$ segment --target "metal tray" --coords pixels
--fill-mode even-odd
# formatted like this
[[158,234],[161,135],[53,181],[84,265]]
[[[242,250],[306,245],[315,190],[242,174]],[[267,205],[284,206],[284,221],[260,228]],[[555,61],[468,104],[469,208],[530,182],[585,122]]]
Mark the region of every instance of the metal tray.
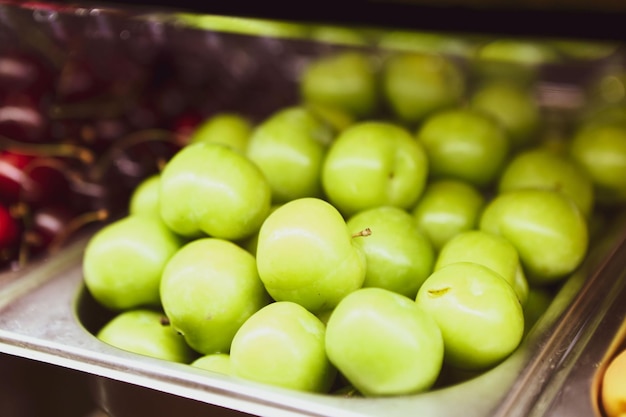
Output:
[[626,229],[622,221],[592,249],[585,264],[565,282],[548,310],[536,324],[516,352],[495,368],[466,382],[421,394],[391,398],[364,398],[304,393],[273,387],[123,351],[100,342],[92,333],[111,315],[93,301],[83,285],[81,269],[82,253],[90,234],[81,237],[59,254],[31,265],[18,273],[13,272],[0,276],[0,352],[90,374],[90,392],[95,403],[112,417],[134,416],[205,415],[231,416],[248,414],[265,417],[299,416],[322,417],[365,417],[421,415],[438,416],[462,415],[469,416],[538,416],[549,415],[588,416],[594,414],[594,400],[591,393],[593,375],[618,329],[614,325],[626,312],[620,301],[626,293]]
[[[89,412],[91,407],[98,408],[112,417],[148,417],[180,415],[188,417],[199,415],[281,417],[397,417],[414,415],[443,416],[542,416],[546,415],[589,416],[595,412],[591,386],[594,373],[606,356],[618,328],[616,322],[626,314],[626,309],[620,302],[626,295],[626,220],[617,215],[616,224],[607,224],[605,236],[595,241],[586,263],[564,283],[550,307],[513,355],[492,370],[461,383],[421,394],[389,398],[366,398],[303,393],[265,385],[122,351],[99,341],[93,334],[111,315],[94,301],[84,287],[82,273],[83,250],[94,229],[87,230],[61,252],[38,260],[18,271],[0,273],[0,354],[9,369],[32,369],[25,374],[39,379],[49,374],[49,385],[63,384],[83,399],[74,410],[58,408],[61,417]],[[200,31],[185,31],[155,22],[129,20],[97,10],[86,10],[68,17],[88,34],[109,34],[96,42],[112,42],[129,53],[150,54],[167,39],[173,49],[179,48],[187,59],[199,58],[193,46],[199,43],[213,52],[201,63],[214,71],[220,87],[210,103],[216,109],[246,103],[246,111],[259,117],[293,100],[293,72],[306,59],[333,50],[332,46],[300,41],[285,43],[265,37],[220,37]],[[540,86],[538,93],[559,121],[571,109],[567,106],[580,91],[568,87],[602,69],[591,65],[580,65],[567,68],[549,68],[544,74],[548,82]],[[27,11],[7,6],[0,0],[0,40],[11,39],[15,31],[43,27],[47,30],[29,32],[28,40],[43,43],[63,19],[56,11]],[[41,398],[46,390],[25,383],[12,386],[25,403]],[[272,97],[273,101],[249,99],[252,92],[265,99],[269,88],[285,94]],[[268,64],[260,77],[249,77],[258,61]],[[562,70],[567,70],[568,85],[550,82],[564,78]],[[41,364],[32,368],[20,364]],[[38,408],[31,415],[43,415]],[[65,389],[58,396],[68,395]]]

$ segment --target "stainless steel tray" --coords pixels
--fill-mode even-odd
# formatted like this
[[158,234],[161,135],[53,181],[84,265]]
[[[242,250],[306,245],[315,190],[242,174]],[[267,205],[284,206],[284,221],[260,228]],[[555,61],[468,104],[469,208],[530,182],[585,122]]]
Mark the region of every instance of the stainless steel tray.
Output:
[[[81,269],[83,250],[94,230],[87,231],[59,253],[36,261],[18,271],[0,273],[0,353],[20,363],[42,364],[33,374],[44,375],[51,369],[59,370],[73,382],[67,388],[81,387],[77,394],[89,396],[92,402],[112,417],[194,416],[198,415],[282,417],[308,416],[313,417],[402,417],[414,415],[443,416],[590,416],[596,413],[591,387],[595,373],[604,361],[626,312],[626,307],[619,301],[626,298],[626,221],[622,215],[602,239],[595,241],[586,263],[564,283],[550,307],[514,354],[494,369],[465,382],[421,394],[390,398],[366,398],[304,393],[277,388],[123,351],[100,342],[93,334],[111,315],[94,302],[84,287]],[[286,44],[267,38],[216,38],[214,34],[197,31],[186,32],[157,23],[110,17],[100,10],[86,10],[70,18],[81,22],[88,18],[85,30],[93,35],[95,26],[109,24],[109,36],[122,28],[123,38],[110,37],[132,53],[142,51],[146,43],[157,48],[167,35],[183,51],[181,56],[193,60],[199,56],[194,49],[195,42],[211,49],[213,54],[202,63],[214,71],[221,88],[209,104],[218,108],[244,103],[258,117],[293,100],[293,69],[312,57],[330,51],[332,46],[298,42]],[[554,68],[546,72],[547,83],[538,86],[538,96],[557,123],[568,117],[581,93],[576,83],[601,70],[583,64],[568,68]],[[46,23],[59,23],[57,13],[34,13],[9,8],[0,0],[0,26],[9,21],[10,25],[0,28],[10,33],[38,23],[32,20],[44,19]],[[249,100],[252,90],[265,99],[268,88],[281,91],[269,105],[267,100]],[[253,74],[258,61],[268,64],[259,78]],[[566,82],[559,84],[563,70],[568,70]],[[48,29],[56,26],[41,24]]]
[[33,264],[21,271],[0,275],[0,352],[82,372],[91,375],[91,391],[95,402],[112,416],[152,416],[216,414],[225,416],[247,414],[266,417],[299,416],[324,417],[344,416],[365,417],[421,415],[436,416],[533,416],[554,415],[585,416],[593,415],[594,405],[591,393],[591,381],[600,357],[587,353],[591,346],[599,356],[604,354],[617,330],[614,323],[626,315],[626,308],[619,302],[626,294],[626,229],[623,222],[591,250],[586,263],[564,283],[550,307],[515,353],[494,369],[463,383],[421,394],[391,398],[363,398],[304,393],[281,389],[123,351],[100,342],[93,334],[108,314],[91,299],[82,282],[81,263],[83,250],[89,234],[79,239],[61,253]]

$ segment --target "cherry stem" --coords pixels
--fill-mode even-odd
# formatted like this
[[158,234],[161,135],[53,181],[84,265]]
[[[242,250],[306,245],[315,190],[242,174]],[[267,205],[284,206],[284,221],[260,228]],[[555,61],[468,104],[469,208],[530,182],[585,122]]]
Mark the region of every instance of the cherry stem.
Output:
[[72,219],[63,231],[54,237],[48,247],[48,252],[53,253],[59,250],[71,235],[84,226],[89,223],[97,221],[105,221],[109,216],[109,212],[105,209],[101,209],[93,212],[84,213]]
[[32,156],[67,157],[77,159],[86,164],[91,164],[94,160],[94,156],[92,151],[86,148],[70,144],[33,144],[20,142],[0,135],[0,149],[16,153]]
[[366,228],[356,233],[352,234],[352,238],[361,237],[366,237],[371,235],[372,233],[371,229],[370,228]]
[[48,115],[50,119],[54,120],[77,119],[87,119],[92,118],[97,115],[99,117],[115,117],[121,115],[129,109],[129,100],[119,100],[119,98],[99,98],[87,102],[81,101],[77,103],[72,103],[54,104],[50,109]]
[[12,13],[10,8],[6,11],[11,14],[7,19],[13,23],[14,27],[18,27],[24,29],[20,32],[22,36],[22,42],[34,48],[45,57],[57,68],[61,68],[66,59],[66,54],[63,49],[53,42],[49,36],[39,29],[43,25],[34,25],[19,13]]
[[[184,137],[168,130],[160,129],[146,129],[134,132],[119,139],[117,144],[109,149],[100,159],[94,167],[91,175],[94,180],[99,180],[103,178],[106,171],[121,153],[125,150],[142,143],[153,142],[168,142],[182,146],[184,145]],[[157,161],[158,164],[162,163]]]
[[21,202],[18,202],[18,203],[9,207],[9,212],[12,217],[16,219],[20,219],[25,217],[28,213],[29,211],[28,207],[25,203]]

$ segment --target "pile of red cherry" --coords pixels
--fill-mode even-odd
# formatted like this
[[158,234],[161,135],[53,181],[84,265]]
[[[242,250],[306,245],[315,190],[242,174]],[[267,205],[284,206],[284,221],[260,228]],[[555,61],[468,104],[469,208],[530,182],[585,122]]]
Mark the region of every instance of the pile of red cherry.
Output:
[[36,257],[62,247],[77,230],[90,223],[108,218],[122,210],[128,194],[141,178],[155,171],[159,160],[170,157],[179,148],[177,130],[189,128],[199,121],[182,104],[174,109],[162,105],[172,103],[172,97],[163,97],[172,92],[162,85],[158,71],[150,72],[151,67],[132,62],[120,53],[114,61],[104,62],[95,54],[69,54],[61,66],[56,66],[37,51],[19,45],[11,48],[0,47],[0,270],[20,268]]
[[133,189],[179,149],[196,125],[218,111],[231,111],[246,115],[252,120],[261,120],[276,110],[293,102],[297,96],[296,81],[293,76],[299,57],[315,54],[316,48],[294,42],[291,49],[273,39],[183,29],[175,25],[139,19],[118,11],[78,9],[43,3],[0,0],[0,272],[21,268],[35,257],[47,254],[61,247],[84,225],[122,214]]

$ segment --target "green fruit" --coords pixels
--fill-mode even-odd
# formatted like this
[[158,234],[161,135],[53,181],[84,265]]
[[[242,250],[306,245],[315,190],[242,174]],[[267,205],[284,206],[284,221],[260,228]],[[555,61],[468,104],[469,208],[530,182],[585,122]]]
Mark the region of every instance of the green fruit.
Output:
[[286,300],[270,304],[258,311],[243,324],[233,339],[230,356],[233,375],[246,379],[300,391],[317,392],[327,392],[335,377],[336,371],[327,358],[325,347],[325,326],[317,317],[298,304]]
[[561,58],[554,48],[544,42],[530,40],[506,38],[490,40],[477,50],[473,64],[480,77],[487,80],[504,80],[516,82],[530,87],[531,83],[535,81],[538,75],[538,68],[542,65],[558,62]]
[[567,155],[540,148],[519,153],[508,163],[500,178],[498,188],[500,193],[520,189],[543,189],[561,192],[572,199],[586,217],[590,216],[593,208],[594,200],[593,183],[587,171],[572,158]]
[[314,113],[303,107],[290,107],[279,111],[273,114],[255,129],[248,145],[247,156],[262,172],[270,185],[273,203],[278,204],[299,198],[320,196],[321,192],[320,174],[323,160],[328,146],[332,140],[332,132],[328,125],[316,117]]
[[494,40],[482,46],[478,52],[478,57],[483,60],[508,62],[526,65],[538,65],[548,63],[558,62],[560,58],[559,54],[550,45],[530,40],[522,40],[501,38]]
[[347,226],[354,236],[366,229],[371,230],[371,235],[353,239],[355,243],[365,253],[367,268],[363,286],[383,288],[414,299],[420,286],[432,271],[435,256],[433,247],[428,238],[418,227],[413,217],[405,211],[396,207],[383,206],[359,212],[347,220]]
[[619,43],[615,42],[572,39],[555,39],[549,42],[557,51],[568,58],[580,60],[597,60],[605,58],[615,53],[619,47]]
[[303,71],[300,82],[300,93],[304,103],[338,109],[357,118],[363,118],[371,116],[378,106],[378,89],[375,69],[371,58],[363,53],[350,51],[321,57],[310,62]]
[[454,56],[461,56],[465,57],[469,55],[473,48],[470,42],[464,39],[438,33],[432,33],[416,31],[395,30],[384,33],[381,37],[378,43],[379,48],[386,50],[436,54],[444,54]]
[[538,102],[533,95],[531,90],[516,82],[506,81],[494,81],[482,85],[472,96],[469,104],[470,108],[490,115],[502,124],[511,142],[511,148],[518,149],[535,142],[538,137],[538,132],[541,122],[541,116]]
[[250,35],[260,37],[268,37],[292,39],[304,39],[308,37],[308,29],[305,25],[278,20],[257,18],[225,16],[205,14],[196,14],[178,13],[176,16],[179,21],[196,28],[219,32],[233,33],[243,35]]
[[626,202],[626,125],[615,123],[605,123],[581,128],[575,135],[570,146],[570,154],[589,174],[594,185],[597,202],[602,205],[618,205]]
[[163,314],[154,310],[144,309],[134,309],[119,313],[99,330],[96,335],[98,339],[105,343],[130,352],[165,360],[182,363],[190,363],[197,354],[186,344],[182,336],[178,334],[175,330],[164,322],[166,318]]
[[467,109],[459,108],[439,112],[429,117],[417,131],[417,137],[428,155],[431,178],[436,179],[446,178],[463,180],[479,187],[486,187],[495,181],[503,168],[509,153],[510,143],[503,129],[496,120],[482,113]]
[[232,374],[232,366],[229,353],[215,353],[202,356],[193,361],[190,365],[198,368],[227,375]]
[[520,262],[518,254],[514,246],[503,237],[479,230],[469,230],[458,234],[450,239],[440,250],[433,270],[438,270],[450,264],[461,262],[470,262],[482,265],[494,271],[513,287],[522,305],[526,302],[528,294],[528,286]]
[[433,386],[441,370],[444,353],[444,346],[441,333],[435,321],[411,299],[391,291],[379,288],[362,288],[346,296],[335,309],[328,320],[326,334],[326,348],[329,359],[357,390],[366,396],[392,396],[422,392]]
[[367,121],[355,124],[343,131],[336,139],[329,150],[322,169],[322,186],[329,200],[343,215],[349,216],[359,211],[385,205],[407,209],[413,207],[425,187],[428,174],[428,162],[422,146],[402,127],[386,122]]
[[471,184],[457,180],[435,180],[428,184],[423,194],[412,211],[418,226],[427,236],[437,251],[449,240],[458,233],[476,228],[481,214],[486,201],[482,194]]
[[254,257],[243,249],[231,242],[214,238],[201,238],[184,245],[170,260],[164,270],[160,289],[163,308],[173,328],[182,334],[189,345],[201,354],[220,353],[228,353],[233,336],[246,319],[270,301],[258,276]]
[[382,79],[383,95],[393,114],[404,123],[415,125],[434,112],[458,105],[464,93],[465,87],[464,73],[450,60],[442,56],[431,54],[415,54],[395,55],[387,59],[383,65]]
[[94,234],[86,246],[83,261],[84,283],[91,294],[98,303],[112,310],[122,310],[145,306],[160,306],[159,288],[162,272],[166,264],[183,243],[157,217],[133,215],[108,224]]
[[534,283],[548,283],[561,280],[576,269],[585,257],[589,240],[586,219],[580,210],[570,198],[556,191],[533,189],[520,189],[498,195],[485,207],[480,222],[479,229],[502,236],[514,245],[517,250],[523,267],[530,281]]
[[364,46],[368,43],[366,35],[359,30],[341,26],[323,25],[314,25],[311,29],[309,34],[311,39],[317,42],[325,43],[335,45],[343,45]]
[[161,173],[160,204],[161,216],[163,220],[174,232],[187,237],[197,237],[205,234],[213,237],[236,240],[248,237],[258,230],[270,207],[271,199],[270,185],[258,167],[238,152],[226,146],[214,143],[198,143],[188,145],[178,152],[166,165]]
[[366,265],[365,256],[356,245],[350,231],[340,213],[331,205],[324,200],[312,198],[303,198],[286,203],[278,208],[268,216],[259,233],[257,248],[257,266],[260,277],[270,295],[277,301],[289,301],[297,303],[314,313],[333,308],[346,295],[362,286],[365,276]]
[[160,175],[153,175],[143,180],[134,190],[130,198],[129,207],[129,215],[146,215],[153,216],[160,218],[159,196],[160,190]]
[[230,147],[235,150],[245,153],[249,139],[252,133],[252,126],[251,122],[241,115],[234,113],[218,113],[205,120],[195,128],[189,139],[189,143],[206,142],[210,142],[219,143]]
[[523,312],[515,291],[499,274],[484,266],[469,262],[457,262],[436,270],[424,283],[417,294],[416,303],[431,317],[436,321],[442,333],[445,351],[444,362],[453,367],[468,370],[483,370],[494,366],[506,358],[518,347],[523,335],[524,325]]

